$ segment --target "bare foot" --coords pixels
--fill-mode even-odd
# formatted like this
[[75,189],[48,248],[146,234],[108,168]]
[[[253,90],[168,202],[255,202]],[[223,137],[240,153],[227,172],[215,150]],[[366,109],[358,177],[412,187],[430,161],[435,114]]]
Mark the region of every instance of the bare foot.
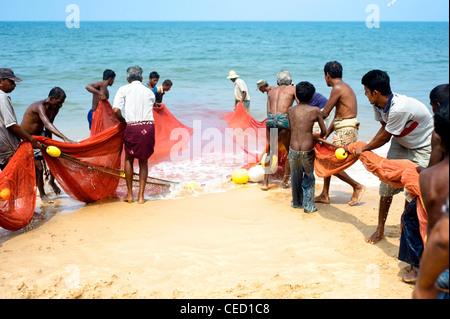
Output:
[[361,186],[355,189],[352,197],[349,203],[350,206],[353,206],[359,203],[361,200],[366,190],[366,187],[362,185]]
[[328,196],[325,196],[322,192],[322,194],[316,197],[314,201],[316,203],[330,204],[330,200]]
[[270,188],[266,185],[262,185],[261,188],[261,190],[266,191]]
[[132,196],[127,195],[124,199],[123,197],[123,202],[132,203],[133,203],[134,200]]
[[139,204],[143,204],[147,201],[146,200],[142,198],[143,199],[138,199],[137,203]]
[[379,231],[377,228],[377,230],[370,238],[366,238],[366,243],[373,244],[373,245],[377,244],[380,240],[384,239],[385,237],[383,233],[385,232],[383,231]]

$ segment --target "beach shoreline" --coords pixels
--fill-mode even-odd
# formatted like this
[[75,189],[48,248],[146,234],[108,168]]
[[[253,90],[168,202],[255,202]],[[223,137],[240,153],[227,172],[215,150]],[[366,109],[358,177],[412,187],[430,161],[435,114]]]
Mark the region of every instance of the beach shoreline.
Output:
[[[378,189],[369,187],[361,203],[353,208],[348,205],[351,195],[349,186],[331,186],[331,205],[317,204],[318,212],[311,214],[290,207],[291,192],[274,183],[268,192],[261,191],[258,184],[249,184],[222,192],[209,194],[198,192],[180,199],[149,200],[144,205],[123,203],[119,200],[109,200],[86,205],[65,197],[46,207],[47,220],[33,223],[24,230],[0,237],[0,298],[13,299],[77,299],[136,299],[140,298],[151,299],[409,299],[414,287],[401,281],[406,264],[397,259],[399,242],[400,217],[403,211],[404,196],[395,196],[386,225],[385,238],[376,245],[366,244],[364,239],[372,234],[376,227],[378,215]],[[317,182],[316,195],[323,187]]]

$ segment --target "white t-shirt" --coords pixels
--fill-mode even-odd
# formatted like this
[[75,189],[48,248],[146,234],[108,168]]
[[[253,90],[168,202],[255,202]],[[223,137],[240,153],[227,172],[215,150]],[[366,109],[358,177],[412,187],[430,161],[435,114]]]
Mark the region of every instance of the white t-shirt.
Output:
[[393,95],[389,105],[388,104],[384,110],[374,105],[375,119],[386,123],[386,131],[394,136],[398,143],[406,148],[415,149],[425,147],[431,145],[431,138],[434,127],[433,117],[428,109],[424,104],[417,100],[400,94],[393,93]]
[[235,85],[235,97],[238,101],[242,100],[243,96],[243,93],[245,90],[246,94],[245,101],[249,101],[250,99],[250,97],[246,83],[241,79],[239,78],[238,77],[234,83]]
[[139,81],[134,81],[131,83],[123,86],[119,88],[114,98],[113,107],[121,110],[124,117],[127,123],[131,122],[146,121],[154,121],[153,112],[153,108],[155,101],[155,96],[153,92]]
[[21,140],[18,136],[11,132],[8,128],[17,123],[17,118],[15,112],[11,103],[10,97],[4,92],[0,89],[0,164],[6,164],[9,160],[16,152],[21,142]]

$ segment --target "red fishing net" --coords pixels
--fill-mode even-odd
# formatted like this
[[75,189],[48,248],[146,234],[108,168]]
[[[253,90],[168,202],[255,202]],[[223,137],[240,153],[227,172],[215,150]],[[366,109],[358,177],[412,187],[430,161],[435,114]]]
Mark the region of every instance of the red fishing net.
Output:
[[6,168],[0,172],[0,227],[13,231],[18,230],[28,225],[33,216],[36,202],[36,187],[35,178],[34,155],[32,147],[29,142],[23,142],[16,153],[10,160]]
[[108,100],[100,100],[96,109],[93,114],[93,118],[90,135],[91,137],[96,135],[111,127],[119,124],[119,122],[115,116],[111,105]]
[[[407,160],[390,160],[382,157],[372,152],[364,152],[360,155],[359,159],[367,171],[375,175],[383,182],[395,188],[406,188],[411,198],[417,198],[417,210],[420,226],[420,232],[423,240],[426,241],[427,231],[427,217],[425,209],[421,200],[421,195],[419,181],[419,174],[416,169],[418,165],[411,161]],[[365,145],[363,142],[357,142],[348,146],[349,156],[344,160],[338,160],[335,155],[335,150],[339,147],[322,141],[316,142],[315,151],[316,156],[315,165],[315,171],[318,176],[323,177],[330,176],[346,169],[355,163],[358,160],[352,154],[354,150]]]
[[[262,156],[268,151],[268,147],[266,125],[266,119],[262,121],[259,121],[253,118],[245,109],[242,102],[239,102],[236,107],[235,111],[224,115],[224,118],[228,124],[229,128],[233,129],[233,140],[247,155],[247,162],[242,168],[248,169],[256,164],[260,162]],[[287,159],[287,151],[284,146],[280,141],[278,145],[278,162],[279,170],[283,170]],[[249,143],[248,138],[250,136],[254,137],[253,141]]]
[[[125,186],[123,170],[123,136],[126,124],[118,122],[113,113],[110,103],[106,100],[100,102],[94,114],[90,138],[75,144],[64,143],[40,136],[35,137],[46,146],[57,146],[62,153],[60,157],[51,157],[43,151],[43,156],[50,170],[65,192],[71,197],[79,201],[88,203],[107,198],[117,197]],[[33,151],[29,143],[23,143],[5,169],[0,174],[0,191],[4,199],[0,203],[0,226],[10,230],[19,230],[30,222],[34,212],[36,196],[35,172]],[[246,111],[240,102],[235,111],[224,115],[229,128],[233,130],[232,139],[248,156],[244,167],[249,168],[258,163],[267,149],[265,121],[257,121]],[[364,152],[359,158],[367,170],[394,187],[399,188],[406,187],[412,197],[420,198],[419,177],[414,163],[406,160],[388,160],[371,152]],[[163,104],[162,107],[154,109],[156,136],[155,152],[149,161],[158,162],[166,158],[176,149],[186,147],[190,142],[189,137],[194,131],[176,119]],[[315,144],[315,171],[317,176],[322,177],[330,176],[348,168],[358,160],[352,154],[352,150],[365,144],[361,142],[354,143],[348,147],[349,155],[345,160],[338,160],[335,155],[336,146],[321,140]],[[153,192],[160,192],[170,186],[170,182],[149,177],[147,182]],[[426,238],[426,213],[420,200],[417,200],[422,237]],[[278,161],[279,171],[283,171],[288,152],[279,144]],[[250,135],[255,143],[249,143]]]
[[121,154],[123,146],[123,135],[125,127],[125,122],[121,124],[111,127],[100,133],[76,144],[70,144],[54,140],[40,136],[35,136],[39,141],[46,146],[57,146],[63,154],[58,157],[52,157],[43,151],[43,156],[51,172],[66,193],[71,197],[79,201],[88,203],[102,199],[114,197],[121,175],[118,171],[121,164]]

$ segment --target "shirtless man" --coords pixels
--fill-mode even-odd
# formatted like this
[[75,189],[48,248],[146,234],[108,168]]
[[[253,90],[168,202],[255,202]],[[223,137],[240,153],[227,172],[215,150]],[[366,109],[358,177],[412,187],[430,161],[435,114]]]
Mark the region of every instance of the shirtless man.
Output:
[[442,161],[421,171],[420,176],[420,185],[422,197],[428,216],[428,233],[430,233],[433,227],[442,216],[440,209],[444,205],[449,193],[449,108],[448,101],[447,103],[439,108],[434,115],[434,126],[433,137],[441,154],[445,154]]
[[[435,165],[423,170],[420,174],[420,187],[423,201],[428,217],[428,239],[421,259],[419,276],[414,295],[415,297],[430,298],[435,298],[438,293],[437,287],[441,288],[441,291],[446,291],[448,299],[448,289],[449,245],[448,238],[449,234],[448,209],[449,182],[449,105],[448,102],[437,110],[434,116],[434,127],[433,136],[444,156],[443,160]],[[437,280],[440,276],[444,280]],[[443,212],[441,208],[447,208]],[[442,284],[446,284],[446,286],[440,287]],[[442,274],[446,270],[446,274]]]
[[86,90],[93,94],[92,107],[88,114],[89,129],[91,129],[94,111],[96,110],[99,102],[101,100],[109,99],[109,93],[108,86],[112,86],[114,83],[116,75],[112,70],[106,69],[103,74],[103,81],[95,82],[87,85]]
[[[332,88],[330,97],[324,109],[322,110],[323,118],[327,118],[336,106],[335,118],[329,127],[325,139],[334,132],[332,143],[339,146],[347,146],[357,141],[359,124],[357,121],[357,99],[355,94],[351,87],[342,80],[342,65],[335,61],[326,63],[324,70],[325,76],[325,80],[328,86]],[[335,176],[353,187],[353,194],[348,205],[353,206],[359,203],[366,189],[366,187],[352,179],[348,174],[343,171],[335,175]],[[322,194],[315,199],[316,203],[330,204],[329,192],[331,177],[325,177]]]
[[290,147],[289,152],[289,159],[291,175],[292,193],[292,201],[291,206],[294,208],[303,208],[305,213],[311,213],[318,210],[314,204],[315,178],[314,175],[314,162],[315,156],[313,128],[316,121],[319,125],[320,129],[320,137],[324,137],[326,133],[326,129],[320,108],[309,105],[315,92],[314,86],[308,82],[300,82],[296,87],[296,95],[300,103],[296,106],[289,108],[288,115],[291,131]]
[[[65,100],[66,96],[65,92],[61,88],[55,87],[50,92],[48,97],[44,100],[38,101],[30,105],[24,114],[21,126],[26,132],[32,135],[42,135],[46,128],[46,136],[52,138],[53,133],[67,143],[77,143],[70,140],[59,131],[53,124],[54,120]],[[35,151],[36,180],[38,189],[40,193],[41,200],[47,203],[51,203],[44,189],[44,180],[43,175],[44,167],[42,161],[42,155],[40,151]],[[50,176],[49,183],[57,196],[62,192],[55,183],[53,176]]]
[[[272,145],[270,138],[270,133],[271,129],[277,129],[278,133],[278,139],[276,143],[280,140],[288,151],[289,150],[290,138],[290,131],[287,111],[296,100],[296,87],[291,85],[292,83],[292,78],[289,71],[282,71],[277,74],[277,83],[279,86],[272,89],[268,92],[267,109],[266,135],[269,145],[267,163],[265,163],[265,167],[269,167],[269,158],[272,158],[273,152],[277,151],[277,145]],[[289,177],[289,164],[287,160],[285,167],[285,171],[283,181],[283,187],[287,188]],[[262,188],[262,190],[268,190],[269,174],[265,173]]]

